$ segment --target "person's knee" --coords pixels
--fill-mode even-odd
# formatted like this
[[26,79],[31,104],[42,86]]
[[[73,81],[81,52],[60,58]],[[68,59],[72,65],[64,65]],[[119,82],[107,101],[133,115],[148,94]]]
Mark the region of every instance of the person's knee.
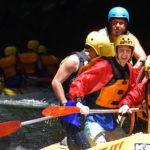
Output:
[[95,146],[103,143],[106,143],[105,135],[105,131],[104,128],[102,128],[99,124],[95,123],[97,122],[87,121],[85,125],[85,134],[86,134],[91,145],[91,146]]

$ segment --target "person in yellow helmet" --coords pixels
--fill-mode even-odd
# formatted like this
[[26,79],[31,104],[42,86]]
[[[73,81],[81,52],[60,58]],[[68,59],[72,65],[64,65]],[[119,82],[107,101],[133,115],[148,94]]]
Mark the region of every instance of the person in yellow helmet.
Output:
[[[114,55],[114,50],[110,44],[107,42],[110,42],[106,39],[101,37],[99,33],[97,31],[93,31],[88,34],[86,39],[85,42],[85,49],[79,52],[74,52],[69,56],[62,60],[62,62],[61,62],[57,72],[52,81],[52,87],[55,93],[55,94],[60,102],[61,106],[63,106],[70,105],[69,96],[69,88],[73,80],[78,76],[78,72],[82,66],[83,66],[87,64],[94,58],[101,56],[101,51],[104,45],[107,44],[107,46],[106,46],[108,50],[106,54],[105,52],[105,55]],[[78,126],[74,125],[73,125],[65,120],[65,127],[68,134],[66,135],[68,135],[67,139],[69,143],[69,145],[68,145],[70,149],[76,147],[81,148],[81,147],[86,149],[90,147],[90,145],[83,131]],[[82,137],[84,142],[83,144],[80,144],[80,139],[78,139],[78,135]],[[72,143],[70,139],[72,139],[76,142],[74,143]],[[74,133],[72,135],[72,132],[74,129]],[[71,130],[71,131],[69,130],[68,132],[69,127]],[[69,120],[71,119],[66,119]]]
[[[93,31],[88,34],[86,39],[85,42],[85,48],[83,51],[79,52],[72,52],[74,53],[69,56],[68,55],[65,59],[64,58],[60,64],[59,68],[52,82],[52,85],[54,89],[55,93],[60,101],[61,105],[65,105],[67,101],[67,100],[65,97],[65,96],[60,96],[63,95],[65,94],[62,94],[56,92],[60,90],[56,90],[57,88],[57,87],[61,88],[57,85],[58,82],[62,84],[63,82],[69,78],[69,76],[75,72],[77,72],[76,73],[75,77],[77,74],[79,69],[83,66],[87,64],[91,59],[96,57],[101,56],[101,50],[104,51],[106,51],[102,48],[106,46],[104,45],[109,45],[107,48],[108,52],[107,53],[103,52],[106,56],[113,56],[114,54],[114,50],[112,46],[110,45],[108,40],[103,38],[99,34],[97,31]],[[68,93],[68,89],[67,91],[64,93]],[[109,50],[108,48],[109,46]],[[63,75],[62,73],[63,71]],[[64,78],[63,76],[64,74]],[[69,69],[70,68],[72,69]]]
[[[102,109],[106,108],[113,109],[118,108],[118,104],[121,103],[122,98],[127,94],[129,89],[135,86],[136,82],[134,75],[135,75],[134,70],[132,66],[129,62],[134,52],[135,44],[134,40],[131,36],[127,35],[119,35],[116,39],[114,44],[114,48],[115,56],[113,57],[105,57],[100,58],[88,69],[79,75],[72,83],[70,87],[69,93],[71,101],[75,103],[80,109],[81,114],[86,115],[86,120],[84,128],[86,135],[88,135],[88,139],[91,145],[92,146],[101,144],[106,143],[105,134],[106,136],[106,131],[111,131],[115,129],[117,123],[115,119],[115,115],[111,113],[107,114],[97,114],[89,113],[89,109]],[[122,115],[123,114],[131,111],[127,105],[121,105],[119,111]],[[91,96],[89,101],[86,106],[81,103],[89,94],[95,95],[96,96]]]
[[44,45],[39,45],[38,49],[37,50],[38,54],[47,54],[47,47]]
[[16,46],[8,46],[6,47],[5,47],[4,51],[4,55],[7,56],[16,56],[17,51],[18,51]]
[[36,85],[37,83],[37,70],[38,54],[38,49],[40,45],[40,42],[36,40],[30,40],[29,42],[28,40],[27,47],[27,51],[23,52],[19,57],[21,62],[23,65],[23,70],[24,82],[25,80],[24,84],[29,85]]
[[88,35],[85,42],[85,48],[91,47],[94,48],[94,49],[96,52],[98,56],[114,56],[114,52],[113,45],[109,43],[109,42],[108,38],[101,36],[97,31],[93,31],[89,34]]
[[101,29],[99,29],[99,33],[103,36],[108,38],[111,43],[115,43],[114,42],[118,35],[125,34],[132,36],[135,42],[135,49],[134,54],[133,54],[137,61],[134,66],[135,68],[139,66],[141,64],[140,60],[142,60],[146,58],[146,54],[139,41],[137,37],[130,32],[129,32],[127,28],[129,23],[130,18],[129,13],[127,9],[123,7],[118,6],[116,7],[111,8],[108,14],[108,23],[106,27]]
[[5,57],[1,58],[0,61],[0,67],[3,73],[4,77],[4,85],[9,88],[16,88],[20,87],[22,83],[22,79],[21,74],[19,68],[20,64],[20,60],[19,62],[17,55],[17,51],[18,51],[16,46],[7,46],[6,48],[5,46],[4,53]]
[[40,45],[38,49],[38,66],[37,64],[38,68],[37,67],[38,71],[38,80],[40,85],[45,86],[46,86],[46,83],[49,87],[49,84],[54,76],[57,70],[58,66],[58,62],[57,58],[53,55],[49,55],[48,52],[47,47],[44,45]]
[[29,50],[33,50],[37,52],[40,45],[40,42],[37,40],[29,40],[27,44],[27,49]]
[[38,66],[39,74],[44,75],[51,77],[53,77],[55,74],[57,70],[57,65],[58,61],[56,57],[53,55],[49,55],[47,49],[47,47],[43,45],[40,45],[38,49],[38,53],[39,59]]

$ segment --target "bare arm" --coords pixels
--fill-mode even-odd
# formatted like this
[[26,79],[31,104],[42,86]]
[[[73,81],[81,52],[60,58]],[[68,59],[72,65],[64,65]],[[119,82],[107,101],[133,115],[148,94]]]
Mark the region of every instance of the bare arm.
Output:
[[77,56],[76,55],[72,55],[68,57],[63,64],[61,64],[53,80],[52,81],[52,87],[56,96],[62,105],[65,105],[67,101],[66,97],[65,96],[64,90],[62,85],[64,81],[66,81],[73,72],[76,72],[77,68],[78,70],[79,61]]
[[103,29],[99,29],[98,31],[101,36],[106,36],[107,37],[108,36],[105,28],[101,28]]
[[134,35],[130,33],[129,35],[132,36],[135,42],[135,46],[134,55],[137,60],[136,64],[134,65],[138,65],[139,61],[145,59],[146,58],[146,54],[139,41]]

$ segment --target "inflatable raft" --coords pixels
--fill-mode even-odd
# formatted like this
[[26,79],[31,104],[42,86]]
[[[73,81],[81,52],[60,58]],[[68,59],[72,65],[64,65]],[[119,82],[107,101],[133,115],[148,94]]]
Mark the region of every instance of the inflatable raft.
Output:
[[[119,139],[119,140],[112,141],[107,143],[100,146],[96,146],[89,149],[90,150],[146,150],[150,149],[150,134],[136,134],[134,135],[133,135]],[[63,148],[59,147],[59,143],[56,143],[41,149],[42,150],[68,150],[66,147],[65,149]]]

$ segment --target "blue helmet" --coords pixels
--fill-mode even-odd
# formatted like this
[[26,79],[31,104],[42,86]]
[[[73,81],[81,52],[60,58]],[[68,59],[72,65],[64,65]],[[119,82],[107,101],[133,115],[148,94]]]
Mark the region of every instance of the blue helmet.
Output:
[[109,22],[111,18],[123,18],[127,19],[128,23],[129,21],[129,14],[127,10],[125,8],[121,7],[115,7],[111,9],[108,14],[108,20]]

